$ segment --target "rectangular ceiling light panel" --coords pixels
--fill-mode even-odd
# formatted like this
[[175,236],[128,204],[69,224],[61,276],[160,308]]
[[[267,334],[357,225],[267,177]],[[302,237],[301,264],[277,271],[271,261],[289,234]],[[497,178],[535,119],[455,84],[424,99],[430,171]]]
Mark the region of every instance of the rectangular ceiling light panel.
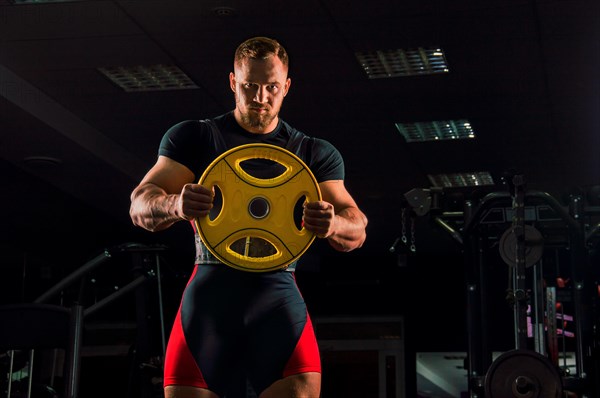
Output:
[[451,173],[437,174],[435,175],[429,174],[428,178],[433,187],[441,187],[445,188],[462,187],[489,186],[495,185],[492,177],[488,171],[479,171],[477,172]]
[[178,90],[181,89],[194,89],[198,87],[181,69],[174,65],[160,65],[124,67],[104,67],[97,69],[114,83],[128,92],[153,91]]
[[476,137],[470,122],[465,119],[459,119],[457,120],[446,120],[425,122],[403,123],[394,123],[397,129],[407,142],[417,142],[447,140],[466,139],[472,139]]
[[382,78],[390,78],[404,76],[412,76],[444,73],[448,73],[449,70],[444,53],[440,48],[426,48],[420,47],[415,49],[411,49],[381,50],[355,53],[356,58],[367,75],[369,79]]

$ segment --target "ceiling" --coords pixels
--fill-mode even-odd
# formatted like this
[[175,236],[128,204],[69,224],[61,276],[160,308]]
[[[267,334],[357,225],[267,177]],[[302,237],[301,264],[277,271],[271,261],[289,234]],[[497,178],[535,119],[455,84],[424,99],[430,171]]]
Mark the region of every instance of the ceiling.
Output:
[[[410,217],[402,217],[407,191],[431,188],[428,174],[489,171],[497,184],[482,191],[507,191],[506,176],[523,174],[528,189],[547,192],[566,206],[570,195],[583,193],[587,201],[599,199],[593,188],[600,183],[600,3],[596,0],[411,1],[372,0],[368,2],[329,0],[246,2],[238,0],[150,0],[78,1],[43,4],[14,4],[9,0],[0,0],[0,169],[5,183],[0,195],[3,213],[0,235],[0,264],[11,293],[26,298],[34,295],[37,278],[47,284],[61,272],[73,270],[103,250],[129,241],[190,249],[190,227],[181,223],[169,231],[153,234],[132,226],[128,216],[129,194],[155,160],[158,144],[166,129],[180,120],[213,117],[233,108],[233,98],[227,84],[234,48],[248,36],[269,35],[281,41],[290,53],[292,86],[281,111],[282,118],[304,132],[329,140],[342,151],[346,166],[346,186],[370,220],[365,247],[341,257],[319,241],[305,256],[321,265],[323,258],[365,271],[354,279],[386,279],[388,275],[375,265],[365,270],[364,263],[406,265],[401,257],[391,260],[389,249],[405,228],[410,231]],[[450,73],[369,80],[355,58],[355,52],[435,46],[444,50]],[[426,215],[415,218],[415,253],[401,243],[397,252],[424,259],[419,271],[399,271],[385,282],[397,289],[439,270],[428,260],[461,253],[456,241]],[[98,72],[100,67],[175,64],[197,84],[196,89],[141,92],[126,92]],[[476,139],[407,143],[395,128],[395,122],[411,122],[469,119]],[[450,204],[460,208],[462,199],[481,193],[473,188]],[[26,265],[35,270],[34,275],[25,275]]]

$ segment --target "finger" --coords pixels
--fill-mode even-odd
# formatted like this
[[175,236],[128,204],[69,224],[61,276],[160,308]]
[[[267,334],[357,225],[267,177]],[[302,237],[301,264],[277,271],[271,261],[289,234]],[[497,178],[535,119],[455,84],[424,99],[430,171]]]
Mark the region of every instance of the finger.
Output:
[[320,209],[316,210],[312,209],[307,209],[305,208],[303,212],[303,216],[306,221],[312,224],[319,225],[330,222],[330,221],[334,216],[332,209]]
[[213,196],[214,196],[214,188],[209,188],[199,184],[187,184],[184,186],[184,190],[188,192],[206,195]]
[[323,201],[317,201],[313,202],[308,202],[304,205],[305,209],[316,210],[325,210],[332,206],[330,203]]
[[315,233],[320,234],[327,232],[331,225],[331,217],[329,217],[329,213],[321,213],[319,210],[316,215],[312,216],[309,214],[304,213],[303,219],[304,227],[308,230]]
[[185,186],[182,192],[182,196],[187,200],[203,202],[212,202],[214,198],[214,191],[200,185],[194,185],[190,184]]

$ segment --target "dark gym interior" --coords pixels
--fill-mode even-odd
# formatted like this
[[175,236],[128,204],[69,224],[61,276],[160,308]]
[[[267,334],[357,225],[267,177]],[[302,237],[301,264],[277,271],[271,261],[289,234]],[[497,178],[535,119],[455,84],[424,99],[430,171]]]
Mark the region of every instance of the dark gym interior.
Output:
[[[323,359],[323,398],[368,398],[529,397],[598,397],[600,393],[599,306],[600,257],[600,3],[596,0],[405,1],[395,0],[323,0],[254,2],[237,0],[0,0],[0,151],[2,227],[0,231],[0,382],[4,396],[25,397],[30,384],[34,397],[66,397],[74,384],[79,397],[161,398],[163,345],[193,265],[194,245],[190,223],[180,223],[163,232],[150,233],[132,225],[128,212],[131,192],[155,160],[160,139],[168,128],[181,120],[211,118],[234,108],[228,81],[236,46],[252,35],[277,38],[289,51],[292,85],[279,116],[300,130],[332,142],[344,156],[347,188],[369,219],[366,244],[353,252],[338,253],[318,238],[299,260],[296,277],[314,319]],[[27,339],[51,338],[54,322],[61,350],[29,350]],[[16,304],[32,305],[31,320],[3,309]],[[241,379],[228,398],[252,398]],[[57,313],[34,312],[50,304]],[[32,378],[28,373],[34,351]]]

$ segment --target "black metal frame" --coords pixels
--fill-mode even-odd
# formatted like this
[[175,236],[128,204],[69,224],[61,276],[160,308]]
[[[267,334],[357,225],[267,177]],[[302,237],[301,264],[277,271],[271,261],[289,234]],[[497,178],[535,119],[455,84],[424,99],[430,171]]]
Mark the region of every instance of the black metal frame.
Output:
[[[444,190],[440,188],[423,189],[420,203],[409,203],[419,216],[429,214],[437,224],[462,246],[464,254],[466,285],[468,348],[467,366],[469,390],[472,397],[483,397],[487,374],[493,363],[493,345],[488,334],[489,327],[494,321],[488,313],[489,304],[487,294],[491,287],[486,256],[487,244],[487,230],[481,228],[484,216],[496,207],[512,206],[513,215],[511,231],[516,239],[515,262],[512,267],[512,290],[507,298],[514,304],[514,351],[530,350],[546,356],[545,341],[538,342],[532,347],[529,343],[526,326],[528,299],[534,299],[534,314],[543,319],[548,308],[535,308],[546,301],[541,272],[534,269],[533,280],[527,285],[526,276],[525,207],[530,203],[540,203],[552,210],[564,227],[565,236],[562,243],[569,254],[572,304],[574,308],[576,375],[563,374],[561,382],[569,391],[594,395],[600,393],[599,381],[593,376],[599,374],[600,360],[598,356],[600,342],[594,334],[594,329],[600,326],[594,316],[596,309],[594,305],[598,300],[597,286],[592,281],[589,251],[590,245],[600,228],[600,223],[586,235],[587,223],[586,212],[600,213],[583,207],[581,197],[573,196],[567,210],[555,198],[544,192],[526,190],[523,177],[519,175],[513,177],[511,188],[515,191],[490,192],[478,201],[465,200],[462,212],[441,212]],[[533,286],[534,297],[529,297],[528,286]],[[404,196],[417,197],[412,190]],[[458,221],[461,227],[452,226]]]
[[[150,246],[133,243],[126,243],[104,251],[68,275],[34,300],[34,303],[15,304],[0,306],[0,316],[2,323],[0,330],[0,348],[8,350],[28,349],[30,358],[28,366],[29,375],[28,398],[32,393],[31,381],[32,377],[34,350],[42,348],[64,348],[67,354],[65,368],[67,372],[64,382],[64,398],[78,398],[83,327],[85,318],[125,295],[136,290],[150,279],[156,278],[158,291],[160,323],[163,355],[166,348],[165,326],[162,294],[160,253],[168,249],[164,245]],[[115,253],[133,252],[139,262],[139,256],[154,254],[154,269],[150,271],[136,271],[135,279],[106,297],[86,308],[77,300],[68,308],[62,305],[50,304],[50,301],[75,283],[80,282],[80,300],[83,292],[83,278],[109,261]],[[43,314],[54,314],[58,321],[51,323],[56,325],[54,333],[49,333],[48,327],[37,323],[37,320],[44,320]],[[13,355],[11,355],[11,368],[9,374],[13,373],[12,366]],[[9,397],[11,383],[9,378],[8,391]]]

